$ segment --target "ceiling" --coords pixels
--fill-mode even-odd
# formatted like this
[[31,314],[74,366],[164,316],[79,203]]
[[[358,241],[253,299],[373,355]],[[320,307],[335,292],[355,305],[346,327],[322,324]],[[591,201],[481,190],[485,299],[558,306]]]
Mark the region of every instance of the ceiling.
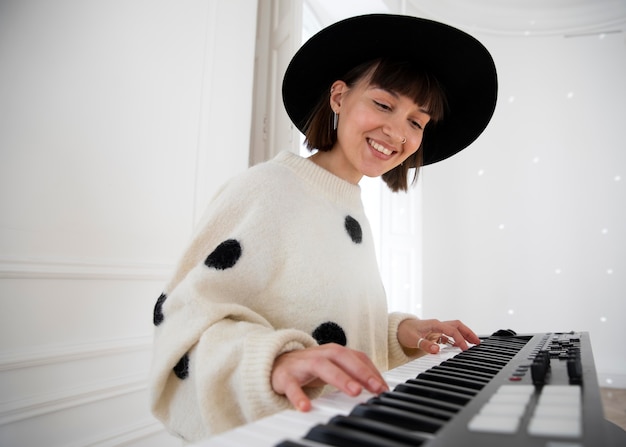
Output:
[[[407,13],[442,21],[463,28],[486,33],[505,35],[576,35],[626,32],[626,0],[405,0]],[[401,3],[396,0],[306,0],[322,23],[330,23],[343,18],[364,13],[379,12],[393,12],[394,7]]]

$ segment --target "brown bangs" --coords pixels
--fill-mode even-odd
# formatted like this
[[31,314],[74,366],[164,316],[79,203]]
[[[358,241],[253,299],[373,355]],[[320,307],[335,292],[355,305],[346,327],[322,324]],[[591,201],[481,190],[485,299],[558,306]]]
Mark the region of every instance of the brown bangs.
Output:
[[399,62],[386,59],[382,59],[373,65],[370,77],[369,84],[410,98],[430,115],[432,121],[437,122],[443,119],[446,107],[446,101],[443,89],[435,77],[413,65],[406,62]]

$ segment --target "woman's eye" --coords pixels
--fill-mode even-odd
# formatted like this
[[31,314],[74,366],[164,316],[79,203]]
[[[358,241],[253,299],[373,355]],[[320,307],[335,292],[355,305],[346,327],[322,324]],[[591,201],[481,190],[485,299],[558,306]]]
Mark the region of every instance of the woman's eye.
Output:
[[373,101],[376,106],[377,107],[383,110],[391,110],[391,107],[386,104],[380,102],[373,100],[375,101]]
[[423,126],[417,121],[411,121],[411,125],[416,128],[422,130],[423,130]]

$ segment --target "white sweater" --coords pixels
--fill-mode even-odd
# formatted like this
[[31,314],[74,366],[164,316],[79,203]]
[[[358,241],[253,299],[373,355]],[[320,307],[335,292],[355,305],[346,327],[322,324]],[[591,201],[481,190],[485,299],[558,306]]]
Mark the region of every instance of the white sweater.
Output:
[[[402,320],[415,317],[396,313],[388,315],[385,294],[378,270],[370,227],[361,202],[360,188],[337,177],[308,160],[284,151],[271,161],[255,166],[228,182],[214,198],[198,230],[154,310],[155,334],[153,364],[150,382],[153,413],[175,434],[191,443],[289,407],[288,399],[272,391],[270,379],[274,359],[282,353],[327,342],[336,342],[366,353],[382,371],[406,362],[419,352],[405,352],[396,339],[397,326]],[[318,396],[322,389],[310,390],[311,397]]]

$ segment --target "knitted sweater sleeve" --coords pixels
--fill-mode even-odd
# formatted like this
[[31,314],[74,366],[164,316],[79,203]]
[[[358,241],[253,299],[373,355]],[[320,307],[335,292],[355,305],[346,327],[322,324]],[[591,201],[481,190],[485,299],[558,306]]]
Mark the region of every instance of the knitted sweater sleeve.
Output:
[[[155,307],[154,318],[155,328],[153,363],[150,381],[152,412],[172,432],[188,441],[195,441],[289,407],[287,399],[273,391],[270,380],[274,359],[282,353],[317,345],[316,341],[304,331],[274,328],[263,315],[271,312],[270,303],[259,303],[255,298],[261,289],[266,289],[280,263],[280,258],[269,244],[256,244],[252,253],[246,251],[253,242],[266,240],[268,217],[262,200],[242,200],[243,191],[228,187],[215,199],[198,232],[179,263],[176,273]],[[310,397],[318,395],[322,389],[309,389]]]
[[400,344],[397,338],[398,327],[400,323],[408,319],[416,319],[417,317],[411,314],[397,312],[389,313],[388,323],[389,369],[392,369],[426,354],[425,352],[417,348],[413,349],[404,347]]

